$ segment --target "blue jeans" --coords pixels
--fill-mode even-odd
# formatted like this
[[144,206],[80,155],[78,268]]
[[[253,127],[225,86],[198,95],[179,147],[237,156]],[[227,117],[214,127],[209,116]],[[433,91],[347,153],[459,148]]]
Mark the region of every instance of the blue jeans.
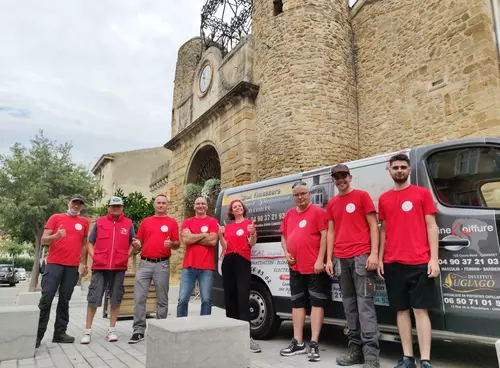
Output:
[[206,270],[188,267],[182,269],[181,275],[179,295],[177,310],[177,317],[186,317],[188,314],[188,305],[196,280],[198,280],[201,298],[201,310],[200,315],[210,315],[212,307],[212,299],[211,297],[214,272],[213,270]]

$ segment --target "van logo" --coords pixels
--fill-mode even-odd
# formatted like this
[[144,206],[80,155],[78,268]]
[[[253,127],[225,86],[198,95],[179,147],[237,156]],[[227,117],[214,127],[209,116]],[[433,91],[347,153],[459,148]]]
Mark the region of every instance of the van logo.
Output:
[[[480,248],[479,243],[488,239],[489,233],[496,232],[495,226],[489,224],[483,221],[476,219],[465,219],[456,219],[453,223],[451,227],[439,228],[439,234],[445,237],[441,239],[447,239],[454,236],[469,241],[469,249],[474,251],[482,257],[483,253]],[[447,246],[446,249],[453,250],[460,250],[462,247]]]
[[473,275],[461,276],[455,273],[449,273],[444,280],[443,289],[447,289],[459,293],[470,293],[478,291],[485,291],[483,290],[495,291],[495,281],[491,275]]

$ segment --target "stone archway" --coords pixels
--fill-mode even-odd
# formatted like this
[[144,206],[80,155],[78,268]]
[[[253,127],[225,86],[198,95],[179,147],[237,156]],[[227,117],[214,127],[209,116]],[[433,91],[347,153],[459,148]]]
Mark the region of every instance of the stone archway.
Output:
[[185,217],[189,217],[193,215],[193,211],[191,202],[194,202],[193,198],[202,192],[198,193],[201,188],[210,189],[210,195],[208,199],[209,211],[209,215],[213,216],[215,212],[215,206],[218,194],[220,190],[221,168],[218,152],[212,144],[205,144],[196,151],[190,163],[186,178],[185,185],[186,191],[189,193],[185,193]]

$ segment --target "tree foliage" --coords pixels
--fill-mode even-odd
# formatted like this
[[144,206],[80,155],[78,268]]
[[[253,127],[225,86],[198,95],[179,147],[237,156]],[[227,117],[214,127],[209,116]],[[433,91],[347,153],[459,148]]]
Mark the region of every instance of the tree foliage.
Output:
[[220,192],[220,185],[221,183],[219,179],[212,178],[207,180],[201,184],[189,183],[185,185],[184,192],[184,204],[185,208],[189,213],[193,212],[194,203],[198,197],[204,197],[207,201],[210,216],[213,215],[217,199]]
[[35,244],[34,280],[30,286],[30,290],[36,286],[38,269],[40,241],[45,223],[52,214],[66,211],[70,196],[76,193],[82,194],[88,203],[100,198],[101,192],[96,179],[83,166],[74,163],[71,156],[72,144],[68,143],[60,144],[45,137],[41,131],[31,141],[31,147],[26,147],[19,143],[15,143],[10,149],[10,155],[0,155],[0,228],[14,238]]
[[17,257],[23,255],[27,255],[33,257],[34,255],[34,247],[32,243],[25,242],[21,243],[13,239],[6,239],[0,241],[0,254],[6,255],[10,257]]

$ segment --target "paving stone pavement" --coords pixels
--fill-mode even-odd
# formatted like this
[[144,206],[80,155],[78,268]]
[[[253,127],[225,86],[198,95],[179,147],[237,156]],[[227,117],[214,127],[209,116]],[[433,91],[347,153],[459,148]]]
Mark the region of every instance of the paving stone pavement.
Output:
[[[111,343],[104,339],[110,319],[102,319],[102,308],[98,308],[93,327],[92,343],[83,346],[79,342],[85,326],[86,304],[84,295],[76,291],[70,307],[70,322],[67,333],[75,337],[75,344],[57,344],[51,342],[57,301],[54,301],[48,330],[40,347],[36,351],[34,358],[0,362],[0,368],[68,368],[73,367],[82,368],[119,367],[144,368],[146,363],[146,341],[132,345],[127,342],[132,333],[132,319],[120,319],[117,324],[118,342]],[[288,344],[293,332],[291,322],[284,322],[277,335],[272,340],[258,341],[262,349],[261,353],[251,355],[252,360],[250,368],[288,368],[311,367],[319,368],[336,367],[335,358],[345,351],[347,340],[341,329],[324,326],[320,340],[321,362],[312,363],[307,361],[307,356],[283,357],[279,355],[279,350]],[[433,355],[434,367],[443,368],[455,368],[476,367],[493,368],[498,366],[494,347],[470,344],[460,345],[433,342]],[[400,357],[401,347],[398,343],[381,342],[381,368],[392,368]],[[189,315],[198,315],[200,308],[199,299],[190,302]],[[176,305],[172,303],[169,307],[169,318],[175,318]],[[223,310],[213,307],[213,314],[225,314]],[[307,326],[303,336],[307,339],[311,334]],[[353,368],[362,368],[362,365],[357,365]]]

